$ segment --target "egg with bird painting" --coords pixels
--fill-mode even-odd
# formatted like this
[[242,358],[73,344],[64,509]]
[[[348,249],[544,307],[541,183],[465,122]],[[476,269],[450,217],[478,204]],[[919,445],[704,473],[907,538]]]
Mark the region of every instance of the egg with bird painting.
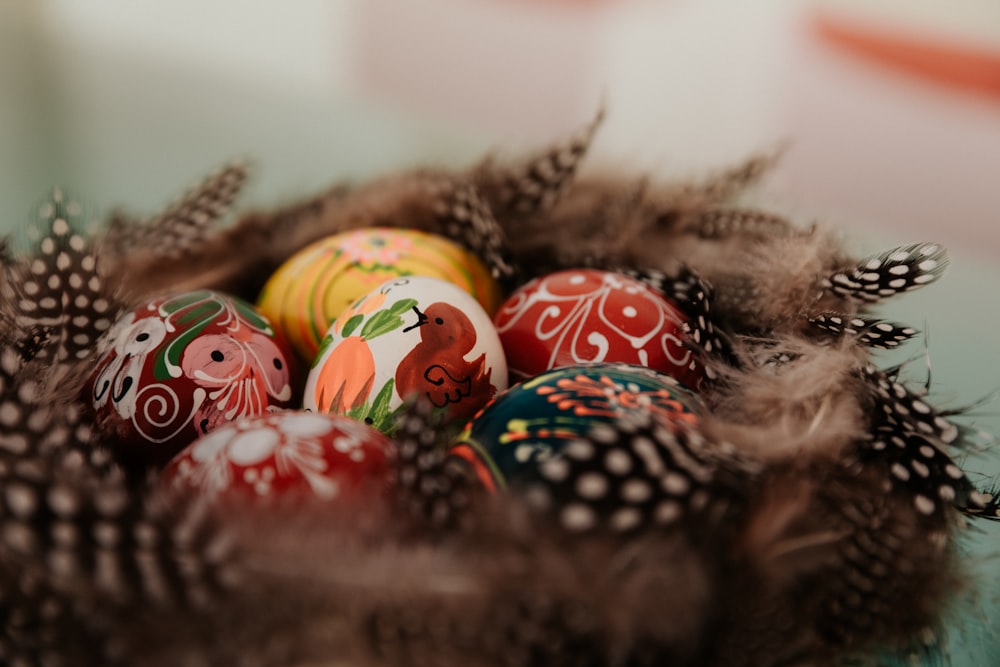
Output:
[[323,238],[304,248],[290,258],[268,279],[258,299],[258,306],[284,334],[304,362],[315,357],[325,334],[333,320],[354,301],[387,281],[411,275],[430,276],[451,282],[470,294],[492,315],[500,299],[499,286],[484,263],[476,256],[448,239],[419,230],[373,227],[346,231]]
[[466,421],[507,385],[507,366],[501,343],[488,314],[470,294],[449,282],[425,276],[410,276],[388,281],[360,299],[338,316],[326,334],[308,377],[304,394],[304,409],[353,417],[388,433],[392,431],[395,417],[405,400],[419,396],[445,412],[450,422]]
[[98,425],[106,432],[123,465],[143,467],[161,465],[194,440],[226,422],[293,404],[296,381],[292,353],[269,321],[245,301],[217,292],[201,290],[157,298],[122,315],[99,343],[99,358],[85,388]]

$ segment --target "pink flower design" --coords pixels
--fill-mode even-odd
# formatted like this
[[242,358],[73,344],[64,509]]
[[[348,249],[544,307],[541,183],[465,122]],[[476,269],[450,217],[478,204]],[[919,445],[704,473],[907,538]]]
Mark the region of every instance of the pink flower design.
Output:
[[195,411],[195,425],[200,433],[205,433],[222,423],[229,422],[239,417],[264,413],[271,404],[267,396],[284,402],[291,398],[290,376],[279,348],[271,339],[256,332],[241,336],[218,334],[203,335],[193,340],[184,351],[181,361],[183,374],[208,391],[207,398]]
[[404,234],[385,231],[374,232],[368,231],[357,231],[347,236],[339,245],[345,257],[351,261],[360,264],[376,264],[388,266],[398,262],[401,256],[409,252],[413,246],[413,240]]

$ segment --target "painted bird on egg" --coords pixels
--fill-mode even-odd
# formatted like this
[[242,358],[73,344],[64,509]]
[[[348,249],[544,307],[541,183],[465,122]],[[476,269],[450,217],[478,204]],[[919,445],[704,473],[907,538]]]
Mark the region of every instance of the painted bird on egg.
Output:
[[417,230],[374,227],[347,231],[324,238],[304,248],[291,257],[269,278],[258,299],[258,306],[284,334],[301,357],[307,361],[315,357],[325,334],[336,317],[353,302],[387,281],[411,275],[429,276],[442,279],[457,285],[470,294],[492,315],[499,301],[499,286],[479,258],[448,239]]
[[203,290],[159,298],[122,315],[101,341],[99,362],[88,383],[89,400],[102,427],[118,435],[122,462],[146,465],[162,465],[189,443],[223,423],[275,407],[289,407],[293,396],[287,348],[267,320],[244,301],[215,292]]
[[507,367],[500,341],[486,312],[467,292],[443,280],[422,276],[411,276],[386,282],[341,313],[329,329],[308,378],[304,398],[305,409],[349,416],[391,433],[396,414],[405,399],[419,395],[446,412],[450,421],[468,419],[507,384]]

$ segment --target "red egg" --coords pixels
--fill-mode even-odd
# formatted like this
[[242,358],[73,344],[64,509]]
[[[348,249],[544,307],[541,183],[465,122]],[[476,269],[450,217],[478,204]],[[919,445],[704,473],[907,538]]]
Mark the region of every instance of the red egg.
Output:
[[699,388],[704,371],[694,352],[684,345],[686,316],[669,300],[637,280],[611,272],[589,269],[560,271],[531,281],[514,292],[500,308],[494,319],[507,359],[511,380],[524,380],[551,369],[587,363],[624,363],[644,366],[667,374],[693,389]]
[[289,407],[293,400],[291,354],[266,318],[240,299],[205,290],[159,298],[122,316],[101,341],[99,361],[87,384],[88,399],[102,428],[116,436],[114,444],[123,463],[143,466],[164,464],[188,444],[218,426],[246,415],[260,414],[273,407]]
[[278,411],[245,418],[218,428],[193,443],[169,463],[161,480],[172,491],[188,491],[218,499],[271,499],[292,497],[330,501],[358,498],[363,489],[384,489],[389,480],[388,457],[394,444],[387,436],[360,422],[344,417],[308,412]]

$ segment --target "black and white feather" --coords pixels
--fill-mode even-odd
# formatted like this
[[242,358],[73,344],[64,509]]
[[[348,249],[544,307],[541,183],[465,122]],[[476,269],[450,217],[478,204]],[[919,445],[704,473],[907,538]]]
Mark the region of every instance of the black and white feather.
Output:
[[889,487],[904,491],[911,499],[914,507],[921,516],[945,518],[949,509],[954,508],[971,515],[989,515],[988,502],[949,453],[949,449],[967,447],[970,440],[967,430],[930,405],[925,396],[912,392],[891,374],[867,365],[862,372],[872,392],[873,402],[873,427],[871,435],[860,443],[863,461],[882,466],[888,471]]
[[824,289],[837,296],[867,303],[875,303],[898,294],[920,288],[938,279],[948,266],[947,250],[938,243],[919,243],[906,246],[901,246],[861,261],[856,265],[836,272],[823,279],[821,284]]
[[499,204],[502,209],[513,214],[522,215],[543,213],[553,207],[570,184],[589,149],[595,135],[604,119],[605,114],[603,106],[594,119],[577,133],[564,141],[553,145],[543,153],[521,165],[505,176],[500,187]]
[[183,257],[198,250],[200,245],[213,233],[213,225],[225,217],[241,192],[248,176],[248,165],[242,161],[234,161],[208,176],[160,213],[145,221],[132,220],[119,214],[110,218],[109,245],[123,255],[138,249],[149,252],[156,258],[169,260]]
[[571,441],[556,455],[538,464],[538,480],[513,484],[535,510],[556,517],[559,526],[570,533],[599,532],[614,534],[635,534],[652,529],[665,529],[700,521],[718,521],[743,505],[739,500],[760,468],[748,459],[739,456],[731,445],[710,442],[703,434],[683,423],[663,423],[648,413],[624,412],[609,423],[595,424],[585,437]]
[[992,484],[979,489],[978,495],[979,505],[973,504],[965,510],[967,514],[993,520],[1000,520],[1000,480],[994,480]]
[[128,486],[113,464],[81,406],[60,400],[41,381],[37,361],[25,362],[12,346],[0,348],[0,543],[0,615],[7,616],[0,630],[0,654],[8,664],[62,664],[57,658],[73,664],[118,664],[115,630],[119,615],[130,616],[136,609],[205,608],[232,583],[234,553],[226,536],[194,500],[167,506],[147,503],[142,491]]
[[834,339],[850,339],[862,346],[879,349],[894,349],[919,333],[916,329],[903,325],[889,322],[876,318],[832,312],[827,312],[810,317],[808,321],[815,328],[830,335]]
[[[685,330],[692,345],[703,357],[716,358],[730,364],[737,364],[730,342],[715,322],[715,316],[712,309],[713,291],[712,287],[687,266],[682,266],[672,274],[656,269],[638,269],[618,266],[615,270],[639,281],[668,298],[682,310],[691,320],[685,324]],[[709,367],[705,367],[708,379],[714,379],[714,371]]]
[[458,183],[451,187],[447,187],[435,207],[435,212],[444,233],[482,259],[495,278],[504,283],[508,283],[517,274],[504,232],[494,217],[488,201],[481,196],[472,183]]
[[964,440],[962,428],[942,412],[927,402],[926,397],[913,392],[896,378],[870,364],[866,364],[862,370],[862,374],[871,389],[874,402],[873,414],[876,428],[884,425],[903,433],[916,433],[944,446],[959,446]]
[[25,357],[64,362],[80,361],[90,355],[98,338],[110,328],[119,306],[100,271],[97,248],[85,231],[84,207],[57,187],[37,209],[37,219],[33,222],[34,252],[16,258],[8,264],[8,289],[13,293],[2,303],[5,316],[19,340],[15,343]]
[[914,507],[923,516],[945,517],[948,508],[957,508],[974,513],[984,511],[984,501],[964,472],[946,452],[933,439],[919,433],[903,430],[886,425],[878,428],[861,446],[864,460],[877,465],[887,466],[892,487],[910,496]]
[[396,422],[395,438],[397,445],[394,462],[395,476],[394,499],[404,513],[418,524],[436,531],[466,528],[471,518],[472,504],[478,491],[476,482],[469,472],[448,454],[451,438],[441,413],[426,401],[417,400],[409,403]]

